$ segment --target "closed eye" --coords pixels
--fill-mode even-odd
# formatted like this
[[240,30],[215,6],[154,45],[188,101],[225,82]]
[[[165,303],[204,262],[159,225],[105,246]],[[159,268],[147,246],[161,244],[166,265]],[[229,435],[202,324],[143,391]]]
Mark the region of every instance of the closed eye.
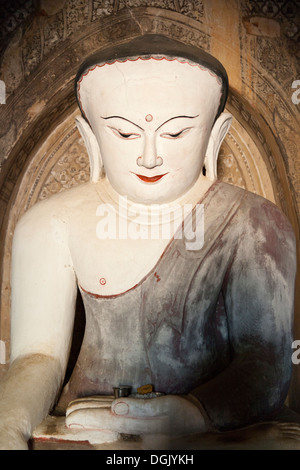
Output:
[[136,133],[126,133],[119,130],[113,127],[109,126],[108,126],[113,132],[116,136],[122,139],[127,140],[131,140],[136,139],[141,137],[141,135]]
[[164,133],[160,134],[161,137],[169,139],[177,139],[182,137],[188,133],[192,128],[193,127],[187,127],[189,128],[185,128],[180,131],[176,133]]

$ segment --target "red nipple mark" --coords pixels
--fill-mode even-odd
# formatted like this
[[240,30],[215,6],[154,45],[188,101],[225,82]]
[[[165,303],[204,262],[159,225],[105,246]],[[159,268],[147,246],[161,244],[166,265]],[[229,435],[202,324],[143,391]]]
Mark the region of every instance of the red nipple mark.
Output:
[[104,278],[100,278],[99,281],[100,285],[105,285],[106,283],[106,279]]
[[155,278],[156,276],[156,281],[159,282],[161,280],[158,274],[157,273],[156,271],[154,274]]

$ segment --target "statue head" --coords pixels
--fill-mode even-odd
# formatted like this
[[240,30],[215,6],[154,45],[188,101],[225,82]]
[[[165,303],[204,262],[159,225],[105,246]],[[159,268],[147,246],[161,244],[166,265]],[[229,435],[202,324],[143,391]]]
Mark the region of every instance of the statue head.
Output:
[[188,46],[172,40],[155,35],[146,35],[122,45],[107,49],[91,57],[81,66],[76,78],[76,97],[83,116],[77,118],[77,124],[86,144],[90,159],[92,181],[97,181],[104,171],[113,188],[121,195],[125,195],[133,201],[143,203],[163,203],[177,199],[191,188],[205,167],[205,177],[213,181],[217,177],[216,170],[218,151],[231,122],[231,116],[223,112],[227,96],[228,86],[227,74],[223,67],[215,58],[193,46]]

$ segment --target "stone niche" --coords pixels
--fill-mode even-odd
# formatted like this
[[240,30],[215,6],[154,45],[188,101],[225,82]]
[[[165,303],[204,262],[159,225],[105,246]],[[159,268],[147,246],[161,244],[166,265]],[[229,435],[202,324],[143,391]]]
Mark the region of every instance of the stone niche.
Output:
[[[81,1],[61,1],[61,8],[34,19],[30,31],[26,30],[22,38],[14,37],[3,56],[1,73],[5,82],[10,79],[6,104],[0,108],[1,127],[0,138],[2,152],[0,166],[0,207],[2,218],[0,233],[2,247],[1,268],[1,315],[0,319],[1,347],[1,370],[6,370],[9,361],[10,327],[10,281],[11,244],[15,225],[20,216],[37,202],[65,189],[81,184],[89,179],[89,163],[84,144],[73,120],[78,113],[73,90],[73,80],[79,65],[87,55],[112,43],[119,44],[125,39],[152,32],[199,46],[216,56],[223,63],[229,74],[230,88],[226,110],[234,116],[232,126],[220,150],[218,168],[219,179],[266,197],[280,207],[290,219],[298,236],[298,213],[299,201],[295,190],[297,186],[296,163],[292,161],[292,150],[296,151],[295,138],[299,129],[299,122],[290,103],[270,72],[265,72],[261,53],[267,42],[261,31],[265,24],[262,20],[256,23],[242,17],[249,2],[226,2],[226,9],[219,0],[196,2],[106,2],[89,1],[83,6]],[[300,331],[299,311],[296,315],[296,336]],[[150,4],[155,6],[146,7],[144,3]],[[299,304],[296,298],[296,313]]]

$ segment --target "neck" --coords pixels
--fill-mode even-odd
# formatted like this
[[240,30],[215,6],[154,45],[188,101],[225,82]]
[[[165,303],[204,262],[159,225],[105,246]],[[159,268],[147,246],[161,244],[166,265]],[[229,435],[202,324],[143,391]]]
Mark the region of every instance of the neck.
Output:
[[115,212],[120,220],[124,220],[132,222],[137,225],[142,226],[162,226],[171,224],[173,228],[172,232],[181,224],[185,216],[197,203],[201,201],[213,183],[213,182],[201,174],[191,188],[187,192],[171,202],[158,204],[149,204],[135,203],[125,196],[121,195],[114,190],[106,177],[95,184],[95,188],[99,196],[103,203],[113,207]]
[[114,190],[106,176],[96,183],[95,186],[98,194],[105,203],[111,203],[115,207],[120,204],[120,200],[126,200],[126,203],[132,207],[138,208],[142,210],[148,211],[155,208],[157,210],[158,206],[163,210],[173,206],[187,204],[195,204],[200,201],[212,185],[214,183],[201,173],[192,186],[182,195],[171,201],[163,203],[146,204],[132,201],[125,195],[120,194]]

